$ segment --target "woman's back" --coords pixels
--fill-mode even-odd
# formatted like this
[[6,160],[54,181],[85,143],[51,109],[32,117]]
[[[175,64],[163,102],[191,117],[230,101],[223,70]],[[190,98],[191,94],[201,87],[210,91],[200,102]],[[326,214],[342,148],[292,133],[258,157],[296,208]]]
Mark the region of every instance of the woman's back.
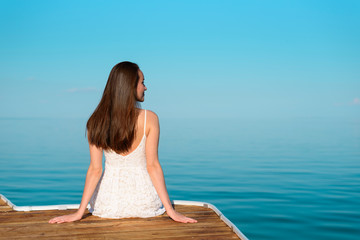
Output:
[[104,150],[105,160],[105,169],[110,166],[115,167],[131,167],[129,166],[138,167],[146,167],[146,156],[145,152],[146,134],[146,125],[147,117],[146,119],[147,111],[139,109],[138,117],[136,125],[135,133],[135,137],[130,150],[126,153],[120,153],[122,154],[116,153],[113,149]]
[[125,156],[129,155],[134,151],[135,151],[143,139],[145,135],[146,127],[146,110],[141,109],[137,109],[138,113],[138,116],[135,131],[135,137],[131,147],[127,153],[126,153],[119,154]]
[[[90,203],[91,207],[90,211],[93,215],[108,218],[143,217],[151,217],[159,215],[166,212],[148,174],[146,167],[146,150],[145,146],[146,142],[146,109],[139,114],[135,140],[131,149],[132,149],[128,154],[124,155],[119,154],[112,150],[105,150],[105,169],[92,197]],[[143,118],[143,124],[140,122]]]

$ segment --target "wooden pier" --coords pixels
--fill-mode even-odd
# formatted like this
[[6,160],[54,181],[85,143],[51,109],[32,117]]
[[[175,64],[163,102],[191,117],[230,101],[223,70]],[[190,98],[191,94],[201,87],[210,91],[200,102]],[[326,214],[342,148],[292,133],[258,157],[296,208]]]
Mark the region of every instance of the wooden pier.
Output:
[[177,223],[170,219],[166,213],[160,216],[147,218],[106,219],[94,216],[87,212],[81,220],[76,222],[59,224],[49,224],[48,220],[56,216],[72,213],[75,210],[44,210],[16,211],[14,205],[3,196],[0,200],[0,239],[104,239],[137,239],[141,240],[152,239],[171,239],[175,240],[184,239],[206,239],[210,240],[215,239],[219,240],[224,239],[238,239],[247,240],[247,238],[234,226],[226,222],[218,210],[214,211],[206,204],[203,206],[199,206],[179,204],[175,202],[174,206],[177,211],[198,220],[198,223],[190,224]]

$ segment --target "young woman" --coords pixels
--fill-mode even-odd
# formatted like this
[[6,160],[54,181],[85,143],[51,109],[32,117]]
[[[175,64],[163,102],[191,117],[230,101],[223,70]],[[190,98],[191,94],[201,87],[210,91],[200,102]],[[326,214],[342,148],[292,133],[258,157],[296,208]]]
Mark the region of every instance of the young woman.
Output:
[[[89,202],[91,207],[89,211],[94,215],[106,218],[151,217],[163,214],[165,211],[175,221],[186,223],[198,222],[175,211],[170,201],[166,187],[163,172],[158,159],[159,123],[157,115],[153,111],[139,109],[138,103],[144,101],[144,93],[147,89],[144,83],[143,73],[135,63],[127,62],[121,62],[112,68],[101,101],[87,123],[87,131],[90,153],[90,165],[87,172],[85,185],[80,207],[75,213],[53,218],[48,223],[60,223],[76,221],[82,218]],[[102,160],[103,150],[105,155],[105,170],[102,169]]]

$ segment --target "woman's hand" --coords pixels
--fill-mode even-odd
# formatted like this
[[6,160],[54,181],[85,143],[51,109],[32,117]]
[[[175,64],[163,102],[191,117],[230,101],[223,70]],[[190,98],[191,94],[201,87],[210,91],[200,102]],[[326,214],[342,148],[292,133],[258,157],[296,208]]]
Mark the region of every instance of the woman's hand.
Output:
[[82,217],[83,216],[77,213],[72,213],[74,214],[65,215],[53,218],[50,221],[49,219],[49,223],[53,224],[56,223],[61,223],[77,221],[81,219]]
[[195,223],[198,221],[196,220],[185,216],[180,213],[179,213],[174,210],[170,212],[168,212],[169,217],[173,219],[174,221],[184,223]]
[[48,222],[52,224],[55,223],[61,223],[77,221],[82,218],[84,214],[88,204],[101,177],[102,173],[102,156],[103,154],[102,149],[94,145],[89,142],[90,156],[90,164],[87,172],[84,190],[81,202],[79,208],[75,213],[61,216],[53,218]]

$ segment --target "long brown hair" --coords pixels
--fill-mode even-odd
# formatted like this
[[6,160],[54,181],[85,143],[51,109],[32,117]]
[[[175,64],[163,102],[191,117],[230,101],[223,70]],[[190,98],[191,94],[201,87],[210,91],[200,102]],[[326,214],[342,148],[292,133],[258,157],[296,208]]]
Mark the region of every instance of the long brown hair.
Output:
[[121,62],[114,66],[111,71],[101,99],[99,104],[87,122],[86,128],[87,128],[89,142],[105,150],[111,149],[118,153],[124,153],[129,151],[135,138],[135,131],[138,114],[135,107],[138,107],[138,103],[136,99],[136,91],[139,78],[138,72],[139,68],[137,64],[130,62]]

